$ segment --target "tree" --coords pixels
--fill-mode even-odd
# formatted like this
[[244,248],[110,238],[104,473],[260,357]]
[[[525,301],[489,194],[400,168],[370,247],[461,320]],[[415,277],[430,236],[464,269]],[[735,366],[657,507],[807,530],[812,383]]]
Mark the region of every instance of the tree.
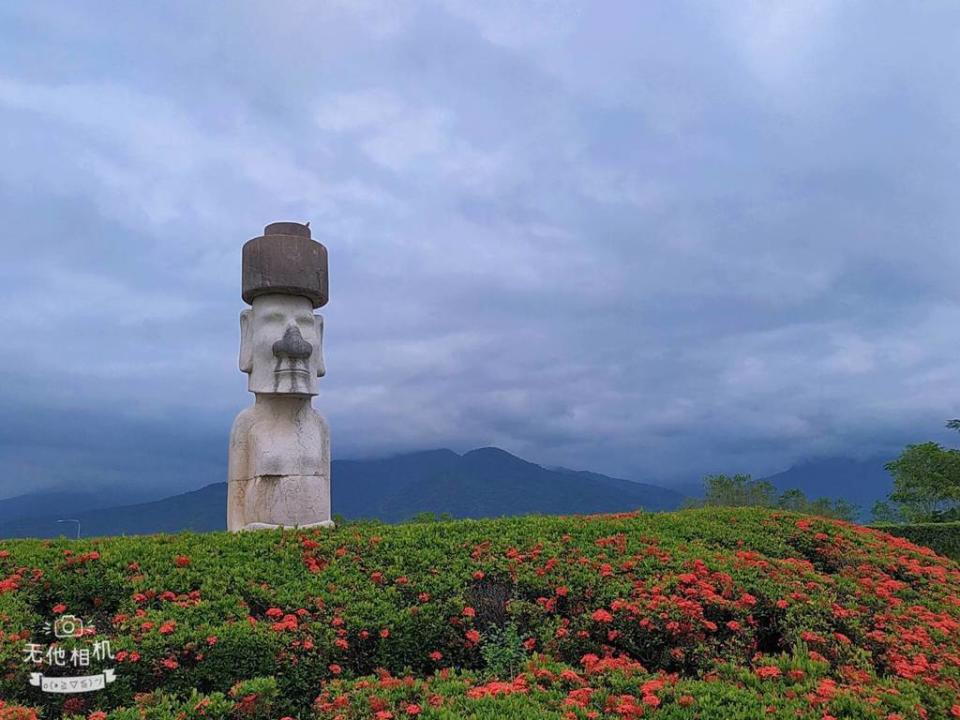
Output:
[[842,498],[835,501],[825,497],[810,501],[800,489],[793,488],[783,492],[778,501],[778,506],[783,509],[806,514],[816,515],[851,521],[855,519],[857,514],[857,507]]
[[858,511],[858,507],[846,500],[841,498],[834,501],[826,497],[822,497],[812,501],[808,502],[806,508],[800,511],[809,514],[839,519],[848,521],[852,521],[856,518]]
[[902,514],[897,507],[888,502],[879,500],[874,503],[872,510],[872,517],[874,522],[879,523],[901,523],[904,519]]
[[738,474],[731,476],[720,474],[706,476],[704,483],[706,492],[704,504],[708,506],[758,507],[774,507],[776,503],[776,492],[774,487],[770,482],[759,480],[753,480],[749,474]]
[[809,506],[809,502],[803,492],[796,488],[785,490],[781,495],[778,504],[782,509],[798,512],[806,512]]
[[839,519],[853,522],[857,517],[859,513],[859,507],[843,498],[839,498],[834,501],[833,508],[833,516]]
[[800,489],[788,489],[778,498],[773,484],[764,480],[753,480],[749,474],[724,475],[717,474],[708,476],[704,479],[705,497],[700,501],[688,502],[687,507],[708,506],[749,507],[777,507],[795,512],[818,515],[852,521],[857,516],[857,507],[844,500],[833,501],[824,497],[810,502]]
[[[894,477],[894,490],[889,499],[897,505],[901,514],[910,522],[927,522],[941,520],[956,514],[960,495],[960,450],[942,448],[938,443],[928,442],[919,444],[908,445],[899,458],[884,466]],[[960,421],[949,421],[946,426],[960,428]]]

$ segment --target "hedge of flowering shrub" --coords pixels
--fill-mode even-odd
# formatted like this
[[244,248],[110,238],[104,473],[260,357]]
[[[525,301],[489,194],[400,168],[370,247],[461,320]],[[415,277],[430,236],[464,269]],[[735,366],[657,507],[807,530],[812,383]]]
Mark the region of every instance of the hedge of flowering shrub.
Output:
[[941,523],[930,523],[874,525],[876,529],[907,539],[913,542],[933,549],[940,554],[960,561],[960,522],[943,522]]
[[[337,530],[131,537],[70,541],[7,541],[0,544],[0,718],[291,718],[324,720],[450,718],[874,718],[884,720],[960,717],[960,569],[954,562],[900,538],[847,523],[769,510],[712,508],[674,513],[584,517],[532,517],[478,521],[346,525]],[[109,666],[117,678],[96,692],[61,695],[30,686],[31,672],[55,676],[98,672]],[[83,651],[106,641],[113,656],[79,671],[27,656],[26,647]],[[87,626],[75,637],[47,635],[44,625],[71,613]]]

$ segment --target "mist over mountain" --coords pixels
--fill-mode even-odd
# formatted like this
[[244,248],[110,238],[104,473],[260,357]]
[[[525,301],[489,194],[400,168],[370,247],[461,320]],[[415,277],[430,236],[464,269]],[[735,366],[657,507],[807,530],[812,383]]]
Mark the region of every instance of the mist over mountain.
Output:
[[832,500],[844,499],[859,507],[859,516],[863,519],[869,518],[870,511],[875,501],[885,499],[893,489],[893,478],[884,468],[884,464],[894,459],[886,456],[876,456],[861,460],[839,457],[811,460],[800,463],[784,471],[765,478],[781,492],[795,488],[802,490],[809,500],[826,497]]

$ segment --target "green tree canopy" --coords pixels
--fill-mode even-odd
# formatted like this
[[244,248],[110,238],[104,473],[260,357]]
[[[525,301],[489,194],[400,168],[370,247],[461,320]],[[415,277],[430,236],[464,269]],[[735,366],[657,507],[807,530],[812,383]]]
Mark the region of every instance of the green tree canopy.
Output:
[[902,513],[899,508],[890,502],[877,500],[874,504],[872,510],[873,521],[879,523],[901,523],[904,519]]
[[761,507],[776,507],[776,490],[772,484],[767,481],[753,480],[749,474],[736,474],[732,476],[721,474],[707,476],[704,481],[705,489],[705,495],[704,504],[708,506]]
[[797,512],[849,520],[853,520],[857,513],[857,507],[844,500],[832,501],[826,497],[810,501],[800,489],[789,489],[778,497],[776,489],[772,483],[764,480],[755,480],[748,474],[725,475],[717,474],[707,476],[704,481],[705,497],[698,505],[709,506],[750,507],[777,507]]
[[[873,510],[874,519],[881,522],[934,522],[960,519],[960,450],[946,449],[933,441],[907,446],[899,458],[884,465],[894,478],[894,490],[886,501],[876,503]],[[960,431],[960,419],[953,419],[946,422],[946,427]]]
[[[933,441],[919,444],[908,445],[899,458],[886,464],[885,468],[893,475],[894,489],[889,499],[897,505],[901,514],[910,522],[931,522],[954,516],[960,503],[960,450],[946,449]],[[958,421],[951,421],[948,428]]]

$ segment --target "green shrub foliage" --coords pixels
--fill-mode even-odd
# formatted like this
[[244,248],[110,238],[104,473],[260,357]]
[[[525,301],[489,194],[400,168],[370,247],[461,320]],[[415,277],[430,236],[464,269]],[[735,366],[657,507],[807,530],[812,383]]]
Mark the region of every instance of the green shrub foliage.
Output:
[[[333,530],[0,542],[0,720],[71,717],[95,719],[286,718],[329,720],[421,718],[703,718],[857,718],[883,720],[960,717],[960,567],[909,540],[848,523],[773,509],[713,507],[676,513],[578,517],[536,517],[473,521],[346,525]],[[107,640],[113,648],[116,680],[101,691],[65,696],[42,692],[28,682],[34,668],[23,656],[26,642],[80,646]],[[67,612],[93,626],[81,638],[57,639],[44,634],[44,624]]]

